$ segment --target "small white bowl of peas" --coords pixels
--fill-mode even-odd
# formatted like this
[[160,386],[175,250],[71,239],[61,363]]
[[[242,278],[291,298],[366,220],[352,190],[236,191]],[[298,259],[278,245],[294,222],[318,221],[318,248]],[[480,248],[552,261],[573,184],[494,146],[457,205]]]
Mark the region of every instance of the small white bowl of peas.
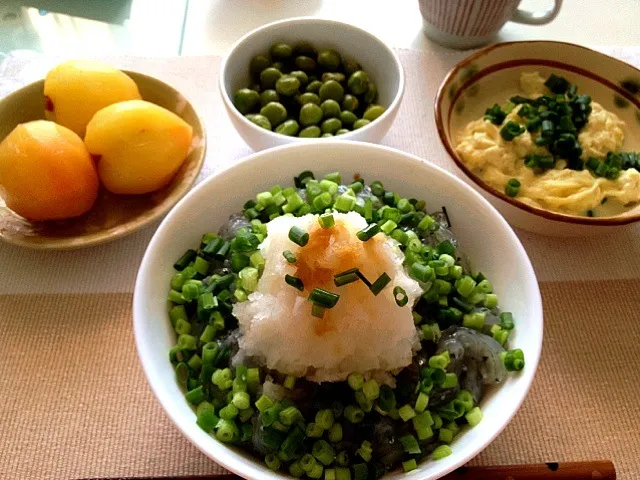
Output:
[[398,58],[392,50],[372,34],[346,23],[316,18],[293,18],[265,25],[248,33],[236,42],[222,62],[219,85],[221,94],[230,119],[245,142],[256,151],[286,144],[323,140],[330,138],[377,143],[388,131],[397,113],[404,91],[404,73]]

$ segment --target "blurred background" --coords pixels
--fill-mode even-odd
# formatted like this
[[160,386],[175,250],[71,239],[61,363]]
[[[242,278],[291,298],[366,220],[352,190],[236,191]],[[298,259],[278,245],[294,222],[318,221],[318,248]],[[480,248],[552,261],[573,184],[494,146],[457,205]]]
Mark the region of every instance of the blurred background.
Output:
[[[421,31],[422,21],[416,0],[26,0],[0,0],[0,53],[5,54],[15,51],[31,51],[69,56],[98,55],[135,55],[154,56],[224,54],[231,44],[245,33],[264,23],[293,16],[320,16],[348,22],[369,30],[393,47],[423,50],[434,47]],[[499,34],[498,40],[551,39],[598,45],[640,45],[640,0],[566,0],[556,20],[547,26],[533,27],[508,23]],[[546,0],[523,0],[522,8],[545,9],[553,2]]]

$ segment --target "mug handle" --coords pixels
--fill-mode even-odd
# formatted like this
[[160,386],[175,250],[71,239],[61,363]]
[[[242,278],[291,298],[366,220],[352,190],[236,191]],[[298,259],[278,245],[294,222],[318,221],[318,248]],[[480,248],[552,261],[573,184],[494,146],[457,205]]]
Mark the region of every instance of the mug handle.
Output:
[[524,24],[535,25],[541,25],[549,23],[557,16],[562,5],[562,0],[554,0],[554,6],[550,9],[541,13],[537,12],[532,12],[524,10],[518,8],[515,13],[511,21]]

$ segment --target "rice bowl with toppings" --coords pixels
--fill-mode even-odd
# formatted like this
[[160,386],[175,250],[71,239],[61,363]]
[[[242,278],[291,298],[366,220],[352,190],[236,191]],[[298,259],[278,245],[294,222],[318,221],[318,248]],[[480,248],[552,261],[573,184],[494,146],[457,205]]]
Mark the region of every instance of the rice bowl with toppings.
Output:
[[472,271],[451,230],[446,209],[428,214],[425,202],[385,189],[381,182],[365,183],[359,176],[344,183],[338,171],[317,179],[307,170],[294,179],[295,186],[277,186],[257,194],[217,232],[205,232],[199,243],[176,260],[168,294],[170,322],[177,335],[177,345],[168,353],[179,384],[184,387],[186,400],[195,408],[198,426],[221,441],[245,449],[264,461],[270,470],[287,472],[295,477],[372,480],[397,467],[409,473],[425,458],[435,462],[452,454],[450,444],[462,430],[478,425],[484,416],[479,406],[486,390],[503,383],[511,372],[519,372],[526,364],[521,349],[508,349],[508,339],[515,326],[511,312],[501,312],[491,282],[480,272]]
[[[352,478],[363,473],[362,463],[367,465],[367,476],[384,474],[384,479],[434,480],[462,465],[490,443],[512,418],[524,399],[531,384],[540,357],[542,332],[542,310],[535,274],[524,250],[508,225],[490,205],[466,185],[446,172],[413,156],[385,147],[349,142],[329,142],[312,148],[306,145],[288,146],[257,153],[240,163],[206,179],[173,210],[156,232],[142,261],[134,295],[134,330],[139,357],[153,392],[175,425],[200,450],[225,468],[245,478],[276,480],[291,477],[289,467],[308,453],[312,455],[314,444],[322,439],[334,449],[334,462],[323,466],[322,478],[339,472]],[[214,342],[225,350],[224,364],[216,368],[216,379],[225,388],[231,380],[231,387],[225,392],[230,398],[238,368],[241,380],[247,380],[250,407],[255,411],[265,407],[266,400],[261,400],[263,394],[280,407],[295,407],[303,417],[301,421],[293,409],[282,415],[286,422],[293,411],[294,422],[283,435],[305,433],[301,441],[302,457],[288,461],[281,459],[283,444],[275,454],[281,462],[276,471],[266,465],[268,452],[254,449],[254,440],[259,448],[266,434],[267,444],[282,425],[278,408],[261,414],[271,426],[255,429],[251,442],[233,441],[233,426],[229,436],[225,429],[206,432],[198,424],[198,412],[206,417],[208,406],[196,407],[193,401],[194,380],[188,381],[186,387],[176,380],[176,368],[167,354],[174,347],[179,336],[166,316],[166,300],[170,282],[176,273],[171,266],[188,248],[197,252],[203,248],[202,238],[211,239],[202,232],[214,232],[221,237],[232,238],[243,228],[253,228],[252,222],[243,213],[253,214],[251,207],[260,213],[257,194],[265,201],[267,191],[276,192],[276,184],[287,197],[294,188],[304,204],[316,195],[312,185],[310,198],[305,195],[304,187],[293,184],[287,172],[298,172],[307,165],[314,165],[317,183],[323,182],[327,172],[342,170],[341,187],[332,196],[334,205],[347,210],[342,212],[333,207],[323,212],[301,210],[299,218],[310,213],[318,216],[316,225],[330,225],[325,216],[330,212],[335,221],[341,213],[358,212],[361,199],[372,198],[366,190],[378,184],[374,179],[381,179],[384,191],[397,192],[396,206],[406,207],[405,202],[397,203],[402,198],[416,202],[414,208],[428,212],[438,225],[442,225],[430,240],[435,245],[449,239],[455,246],[453,273],[460,268],[476,277],[479,269],[489,279],[503,309],[513,313],[515,328],[510,332],[505,350],[523,349],[527,363],[520,372],[508,372],[499,385],[482,385],[482,392],[469,393],[483,395],[478,405],[482,413],[481,423],[471,428],[464,417],[453,422],[462,427],[449,444],[441,445],[450,448],[451,454],[436,461],[448,448],[433,452],[440,442],[439,422],[435,415],[431,443],[419,439],[412,418],[406,421],[380,413],[381,407],[388,408],[393,399],[389,392],[390,388],[396,401],[395,409],[410,417],[409,403],[418,417],[421,404],[412,403],[411,384],[419,379],[413,364],[440,354],[438,344],[421,338],[433,322],[413,315],[413,310],[400,291],[393,299],[396,313],[411,308],[421,348],[412,356],[410,365],[390,374],[396,386],[387,379],[357,372],[348,376],[346,381],[319,382],[264,367],[264,360],[256,356],[240,355],[238,344],[242,337],[238,322],[219,305],[226,326],[215,335]],[[236,258],[234,268],[252,267],[258,269],[258,276],[243,274],[250,288],[257,288],[269,260],[263,257],[265,265],[260,267],[260,257],[254,255],[266,238],[263,233],[256,233],[258,243],[247,235],[239,242],[248,249],[249,265]],[[324,308],[324,315],[330,315],[350,298],[346,291],[357,284],[348,271],[353,269],[346,265],[338,272],[339,284],[333,283],[328,292],[339,296],[333,308]],[[366,271],[356,282],[371,283],[370,300],[387,292],[396,293],[394,281],[377,282],[386,272],[391,279],[393,272],[385,266],[384,271]],[[319,411],[334,408],[342,415],[335,414],[333,431],[324,427],[319,438],[313,426]],[[386,233],[392,224],[377,232],[373,229],[358,238],[361,242],[380,241],[390,236],[399,243],[403,240],[399,233]],[[358,175],[357,171],[364,177],[363,191],[355,192],[356,204],[352,209],[350,200],[338,200],[349,188]],[[314,300],[325,301],[324,296],[309,298],[315,287],[300,291],[283,277],[284,287],[294,290],[306,303],[307,308],[314,310]],[[312,245],[311,230],[292,236],[288,249],[279,254],[288,261],[295,248],[307,248],[297,244],[308,234],[307,246]],[[461,335],[456,339],[472,347],[469,351],[482,361],[484,345],[473,336]],[[409,433],[418,441],[421,454],[407,454],[399,441]],[[215,283],[235,293],[235,287],[228,283],[237,274],[211,270],[209,276],[222,275]],[[213,412],[219,420],[234,410],[225,408],[233,398],[218,399]],[[245,415],[250,412],[240,409],[233,420],[240,433],[249,434]],[[360,407],[364,393],[375,396],[376,389],[372,379],[378,384],[378,396],[369,412]],[[403,268],[410,278],[425,287],[414,275],[405,263],[414,254],[403,245]],[[300,205],[296,200],[277,217],[272,210],[267,215],[274,217],[262,222],[265,234],[271,220],[289,216],[285,211]],[[364,456],[371,443],[372,459],[367,463],[358,452],[364,441]],[[384,206],[384,199],[378,185],[373,192],[380,202],[376,211]],[[232,306],[246,301],[255,290],[245,295],[238,293],[242,301],[232,301]],[[444,344],[451,332],[445,333],[443,327],[441,340]],[[385,473],[382,462],[395,465]],[[335,441],[338,429],[342,429],[342,441]],[[415,460],[417,468],[407,473],[402,471],[413,467],[411,460]],[[439,391],[433,386],[429,397],[436,397]],[[447,421],[443,425],[454,432],[456,428]],[[221,327],[217,313],[211,322]],[[185,304],[185,309],[190,315],[194,306]],[[281,202],[280,196],[272,194],[275,203]],[[435,412],[435,406],[427,405],[426,411]],[[220,268],[231,268],[232,259]],[[487,367],[504,365],[504,360]],[[195,328],[191,335],[200,340]],[[489,234],[492,242],[482,241]],[[204,401],[214,405],[213,397]],[[443,439],[447,440],[448,432],[442,432]],[[239,406],[245,405],[240,394]],[[494,322],[488,314],[487,324]],[[305,463],[309,468],[310,460],[307,456]],[[435,381],[442,381],[437,372]],[[296,269],[288,275],[298,275]],[[216,289],[213,296],[221,297]],[[317,417],[322,421],[325,412]],[[416,421],[418,426],[425,415]],[[348,466],[341,465],[348,458]],[[361,377],[363,388],[358,388]]]

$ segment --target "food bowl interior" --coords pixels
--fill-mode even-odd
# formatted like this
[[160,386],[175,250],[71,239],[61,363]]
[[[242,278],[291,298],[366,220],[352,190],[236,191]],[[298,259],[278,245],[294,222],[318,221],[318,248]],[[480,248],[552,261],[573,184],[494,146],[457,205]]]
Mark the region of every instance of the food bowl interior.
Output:
[[[326,48],[336,49],[344,58],[354,59],[359,62],[364,70],[368,73],[378,89],[378,103],[386,107],[387,111],[383,116],[389,114],[391,103],[399,101],[403,90],[403,76],[401,66],[392,51],[376,37],[361,29],[341,22],[311,18],[295,18],[267,25],[258,29],[239,40],[227,56],[221,73],[223,92],[229,105],[232,105],[233,93],[238,89],[246,87],[252,82],[249,73],[249,63],[256,54],[266,54],[274,43],[283,42],[294,44],[302,40],[309,41],[319,50]],[[232,108],[233,114],[257,129],[259,128],[243,118],[241,114]],[[292,136],[289,140],[305,141]]]
[[[620,85],[630,80],[640,86],[640,71],[620,61],[583,47],[555,42],[518,42],[510,44],[501,44],[482,51],[459,64],[459,68],[450,75],[442,86],[436,106],[436,118],[444,138],[445,146],[458,165],[474,182],[468,181],[471,185],[478,186],[495,196],[502,197],[504,192],[498,192],[465,168],[454,149],[465,127],[469,122],[481,118],[486,110],[495,104],[502,105],[512,96],[523,93],[519,89],[520,73],[538,72],[544,79],[553,73],[564,77],[571,83],[577,85],[579,94],[587,94],[606,109],[616,114],[626,125],[623,151],[640,151],[640,98],[626,90]],[[633,208],[616,216],[629,219],[640,216],[640,204]],[[587,222],[596,224],[604,218],[589,218]]]
[[393,473],[387,478],[435,479],[467,461],[479,452],[504,428],[521,404],[531,383],[538,363],[542,340],[542,315],[540,295],[535,275],[525,251],[512,230],[498,213],[474,191],[448,173],[415,157],[388,148],[361,143],[331,141],[319,144],[290,145],[257,153],[237,165],[208,178],[185,197],[164,220],[150,243],[139,270],[134,297],[134,329],[139,356],[153,391],[173,421],[200,450],[227,468],[247,478],[273,479],[282,478],[245,453],[220,443],[197,426],[194,412],[177,383],[167,352],[177,340],[167,316],[166,298],[168,285],[173,274],[172,263],[188,249],[197,245],[204,231],[218,231],[232,213],[239,212],[246,200],[276,184],[284,186],[292,185],[294,176],[307,168],[320,175],[339,170],[346,182],[357,172],[368,182],[379,180],[387,187],[405,196],[426,199],[427,210],[434,211],[446,206],[460,248],[471,260],[474,269],[482,271],[492,282],[503,310],[513,312],[516,323],[515,333],[510,340],[510,348],[521,348],[525,353],[527,364],[521,374],[511,375],[504,385],[489,392],[481,404],[485,417],[478,426],[457,437],[453,445],[454,454],[440,461],[426,461],[409,474]]
[[[162,215],[185,194],[195,181],[204,161],[205,145],[205,134],[202,122],[191,104],[174,88],[154,78],[139,73],[125,71],[136,83],[143,99],[165,108],[177,114],[193,128],[192,148],[178,172],[167,186],[155,192],[144,195],[114,195],[101,189],[95,204],[88,213],[78,218],[55,222],[30,222],[6,208],[0,199],[0,230],[2,239],[12,243],[33,248],[48,249],[73,249],[106,242],[137,230]],[[40,80],[28,85],[0,100],[0,142],[19,124],[44,118],[44,81]]]

